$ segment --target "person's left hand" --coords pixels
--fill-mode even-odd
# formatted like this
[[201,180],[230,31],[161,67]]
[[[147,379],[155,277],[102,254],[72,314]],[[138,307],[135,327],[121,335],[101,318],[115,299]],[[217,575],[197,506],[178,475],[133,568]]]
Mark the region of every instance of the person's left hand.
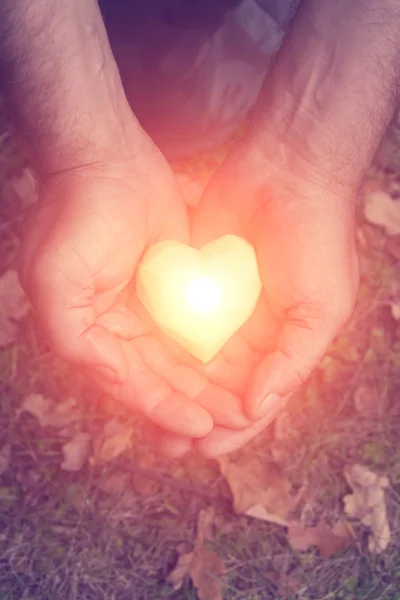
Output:
[[[196,449],[203,454],[211,457],[234,451],[249,441],[271,423],[292,392],[306,380],[353,309],[358,283],[358,262],[355,249],[354,222],[354,195],[351,188],[334,187],[322,174],[310,168],[307,176],[296,175],[273,164],[257,146],[241,144],[231,153],[213,177],[194,217],[192,243],[198,247],[224,234],[233,233],[246,238],[256,249],[263,286],[263,291],[254,314],[214,358],[202,368],[212,382],[243,398],[245,413],[254,421],[250,427],[237,431],[216,425],[206,437],[193,442]],[[160,450],[169,455],[182,455],[192,447],[191,440],[160,432],[157,437]]]
[[194,368],[181,364],[179,353],[159,336],[135,293],[135,273],[141,257],[150,245],[168,238],[188,242],[189,230],[184,202],[169,166],[156,148],[146,139],[137,141],[137,151],[123,160],[86,164],[54,174],[41,184],[40,202],[24,237],[20,273],[21,281],[30,298],[40,327],[54,353],[75,366],[115,399],[169,432],[192,437],[202,437],[212,429],[214,422],[234,428],[247,427],[250,421],[241,412],[241,401],[231,393],[211,383]]

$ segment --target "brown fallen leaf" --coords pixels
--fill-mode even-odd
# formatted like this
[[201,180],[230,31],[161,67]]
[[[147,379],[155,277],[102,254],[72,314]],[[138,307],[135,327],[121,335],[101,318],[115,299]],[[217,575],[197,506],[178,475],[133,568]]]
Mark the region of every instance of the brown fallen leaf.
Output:
[[370,528],[371,532],[368,543],[369,551],[373,554],[377,554],[385,550],[389,544],[391,539],[391,534],[386,512],[385,491],[389,486],[389,479],[385,476],[379,476],[360,464],[356,464],[345,468],[344,473],[345,478],[354,493],[347,495],[343,498],[345,511],[348,516],[360,520],[362,524]]
[[216,553],[203,547],[201,547],[194,555],[189,568],[189,574],[197,591],[199,600],[222,600],[221,583],[216,578],[220,577],[224,571],[224,566],[222,561]]
[[170,572],[167,578],[167,582],[170,583],[175,591],[179,590],[182,587],[185,577],[189,575],[190,568],[192,563],[194,554],[192,552],[186,553],[180,555],[178,559],[177,563],[173,570]]
[[[215,516],[213,508],[200,511],[198,518],[196,539],[194,545],[193,551],[181,553],[179,557],[176,565],[167,578],[167,581],[172,584],[175,590],[179,590],[186,576],[190,577],[196,589],[199,600],[222,600],[221,584],[218,579],[224,571],[224,566],[222,560],[215,552],[205,548],[204,543],[212,534],[212,525]],[[187,550],[187,547],[183,546],[179,550]]]
[[51,410],[54,406],[54,401],[50,398],[45,397],[41,394],[37,393],[32,393],[25,397],[20,408],[18,412],[18,416],[24,412],[28,413],[35,417],[39,422],[42,427],[46,427],[46,422],[47,416]]
[[375,225],[383,227],[387,235],[391,236],[400,234],[400,201],[393,200],[390,195],[383,191],[376,191],[369,194],[365,197],[364,214],[366,220]]
[[329,527],[325,522],[321,520],[316,527],[303,527],[299,522],[290,522],[288,529],[288,541],[293,548],[299,551],[305,551],[314,546],[318,548],[322,557],[328,557],[339,551],[347,549],[355,541],[344,521],[338,521],[333,527]]
[[114,460],[124,452],[132,447],[132,442],[133,426],[127,422],[120,422],[116,419],[111,419],[104,427],[100,439],[97,443],[95,454],[96,460],[105,462]]
[[10,180],[10,184],[14,193],[23,207],[28,207],[37,202],[38,198],[38,185],[32,170],[28,168],[24,168],[18,175],[13,176]]
[[221,471],[227,481],[232,493],[234,510],[236,514],[242,514],[286,526],[288,522],[288,517],[294,506],[294,500],[291,495],[291,486],[288,480],[282,476],[274,465],[269,465],[268,470],[264,465],[259,457],[255,455],[246,454],[241,456],[237,462],[231,462],[228,456],[223,456],[218,459]]
[[22,318],[29,310],[29,302],[19,282],[17,272],[13,269],[8,269],[0,278],[0,348],[10,345],[16,340],[17,330],[16,321]]
[[64,458],[61,464],[61,469],[68,471],[80,471],[89,457],[91,449],[91,437],[89,433],[79,432],[70,441],[63,445],[62,449]]
[[10,464],[11,458],[11,444],[7,443],[1,447],[0,452],[0,476],[4,474],[8,469]]
[[274,426],[274,439],[279,442],[283,442],[288,440],[295,433],[295,429],[292,415],[287,411],[283,410],[275,419]]
[[[154,480],[139,473],[132,473],[132,484],[135,491],[141,496],[148,497],[158,492],[160,488],[160,484]],[[154,453],[146,451],[135,460],[136,465],[144,469],[154,469],[156,462],[156,457]]]
[[79,420],[80,416],[79,406],[74,398],[70,397],[62,402],[56,403],[50,398],[45,397],[41,394],[35,393],[27,395],[24,400],[18,413],[27,412],[36,418],[42,427],[54,427],[60,429],[66,427],[75,423]]
[[353,399],[355,410],[362,415],[366,416],[370,416],[379,413],[381,406],[376,391],[372,387],[365,384],[361,384],[357,389],[354,394]]
[[400,302],[396,301],[398,302],[392,302],[390,305],[391,312],[392,316],[395,321],[400,321]]

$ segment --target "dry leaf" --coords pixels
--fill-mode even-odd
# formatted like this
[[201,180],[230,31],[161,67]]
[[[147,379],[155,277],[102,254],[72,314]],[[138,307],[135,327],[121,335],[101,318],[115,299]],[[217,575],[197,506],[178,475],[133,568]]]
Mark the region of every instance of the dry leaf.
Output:
[[19,201],[23,207],[28,207],[37,202],[38,198],[38,186],[32,170],[28,168],[24,168],[18,175],[11,178],[10,180],[10,184]]
[[364,213],[366,220],[375,225],[383,227],[388,236],[400,234],[400,201],[394,200],[386,192],[380,191],[376,191],[366,196],[365,200]]
[[8,469],[10,464],[11,456],[11,444],[7,443],[0,449],[0,476],[4,474]]
[[221,585],[217,579],[224,571],[224,566],[222,561],[216,553],[203,547],[201,547],[194,555],[189,568],[189,574],[197,591],[199,600],[222,600]]
[[16,320],[21,319],[29,311],[29,301],[20,284],[17,272],[13,269],[8,269],[0,278],[0,313],[4,314]]
[[54,402],[49,398],[45,397],[41,394],[37,393],[32,393],[26,396],[18,412],[18,416],[23,412],[27,412],[36,418],[39,422],[42,427],[45,427],[46,423],[47,416],[50,411],[54,406]]
[[400,321],[400,303],[398,302],[392,302],[390,306],[393,319],[397,321]]
[[375,414],[379,412],[380,408],[380,404],[375,391],[372,387],[365,384],[361,384],[357,389],[354,394],[353,398],[355,410],[359,413],[366,416]]
[[22,318],[29,311],[29,302],[19,282],[17,272],[13,269],[8,269],[0,278],[0,347],[4,347],[14,342],[17,334],[17,327],[15,321]]
[[170,583],[175,591],[180,589],[182,586],[184,578],[189,575],[189,571],[191,564],[193,560],[193,552],[189,553],[186,553],[179,556],[178,561],[175,567],[169,574],[167,578],[167,582]]
[[44,416],[45,426],[49,426],[57,428],[64,428],[77,422],[80,418],[80,412],[77,401],[73,397],[69,397],[63,402],[54,404],[51,410]]
[[[222,600],[221,585],[217,578],[221,576],[224,571],[224,566],[222,561],[216,553],[204,547],[204,543],[206,539],[210,539],[212,532],[212,525],[215,516],[213,508],[211,507],[207,509],[200,511],[198,518],[197,529],[197,534],[193,551],[181,554],[175,567],[168,576],[167,581],[172,584],[175,590],[180,589],[184,579],[187,575],[191,578],[196,589],[199,600]],[[186,547],[181,547],[180,550],[186,550]]]
[[300,551],[305,551],[314,546],[318,548],[322,557],[328,557],[339,551],[345,550],[352,544],[354,540],[347,527],[342,521],[337,522],[331,529],[324,521],[320,521],[316,527],[303,527],[299,522],[291,522],[288,529],[288,541],[293,548]]
[[289,481],[279,473],[277,468],[271,465],[266,469],[259,456],[252,456],[247,454],[240,457],[236,463],[230,461],[226,455],[218,459],[221,471],[227,481],[233,496],[233,503],[236,514],[242,514],[279,524],[284,526],[288,524],[287,518],[294,507],[294,501],[290,494],[291,488]]
[[17,336],[18,328],[15,322],[11,321],[8,316],[0,313],[0,348],[8,346],[15,342]]
[[361,523],[370,528],[371,532],[368,543],[369,552],[376,554],[385,550],[390,542],[391,535],[386,513],[385,494],[384,490],[389,487],[389,481],[387,477],[377,475],[362,465],[357,464],[350,467],[346,467],[344,473],[345,478],[353,493],[345,496],[343,500],[346,514],[361,521]]
[[19,415],[23,412],[27,412],[35,417],[39,422],[42,427],[48,427],[63,428],[77,422],[80,416],[79,408],[75,399],[71,397],[60,403],[55,403],[52,399],[44,397],[42,394],[32,393],[25,398],[19,411]]
[[[132,484],[135,491],[139,494],[145,497],[148,497],[156,493],[160,488],[160,484],[154,480],[139,473],[134,473],[132,476]],[[156,461],[156,457],[154,453],[148,451],[143,454],[137,458],[136,463],[138,466],[144,469],[150,469],[154,468]]]
[[68,442],[62,448],[64,460],[61,464],[61,468],[66,471],[79,471],[83,466],[89,457],[91,449],[91,434],[82,432],[77,434]]
[[127,423],[120,423],[115,418],[106,424],[103,430],[103,441],[98,451],[97,456],[98,460],[103,461],[110,461],[115,459],[132,446],[132,440],[133,428],[131,424]]
[[292,436],[295,431],[293,422],[293,418],[288,411],[283,411],[279,413],[275,419],[274,426],[274,439],[279,442],[285,441]]

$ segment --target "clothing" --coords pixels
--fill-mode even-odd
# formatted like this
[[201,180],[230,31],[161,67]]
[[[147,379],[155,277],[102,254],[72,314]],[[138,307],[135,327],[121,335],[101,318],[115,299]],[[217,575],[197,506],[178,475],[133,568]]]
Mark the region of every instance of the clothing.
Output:
[[[112,48],[119,67],[123,84],[133,111],[145,129],[168,158],[174,159],[205,149],[220,142],[229,135],[246,116],[256,101],[271,56],[280,43],[284,33],[283,24],[290,13],[291,0],[263,0],[263,7],[255,0],[143,0],[139,2],[132,0],[103,0],[101,5]],[[266,4],[274,16],[267,13]]]

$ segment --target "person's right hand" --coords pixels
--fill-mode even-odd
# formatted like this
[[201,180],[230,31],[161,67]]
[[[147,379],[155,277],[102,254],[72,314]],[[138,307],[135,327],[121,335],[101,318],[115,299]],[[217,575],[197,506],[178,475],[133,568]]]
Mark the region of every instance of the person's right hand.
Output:
[[51,176],[40,189],[40,204],[24,240],[20,273],[22,283],[31,301],[40,326],[56,354],[77,366],[109,393],[165,430],[193,438],[202,437],[211,431],[214,422],[233,428],[246,427],[250,422],[242,413],[240,399],[229,391],[211,383],[199,370],[181,362],[179,350],[160,336],[134,293],[134,276],[138,261],[151,244],[168,238],[188,242],[188,225],[185,205],[168,164],[148,138],[144,137],[132,158],[76,168]]

